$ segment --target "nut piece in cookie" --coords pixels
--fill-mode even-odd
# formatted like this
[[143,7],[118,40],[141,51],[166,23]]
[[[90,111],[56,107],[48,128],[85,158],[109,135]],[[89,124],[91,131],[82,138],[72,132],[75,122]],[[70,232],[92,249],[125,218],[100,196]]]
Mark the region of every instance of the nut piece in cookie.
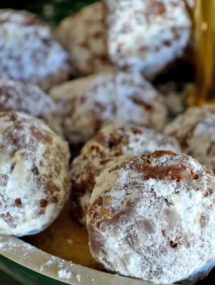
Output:
[[147,77],[153,76],[164,68],[168,64],[181,55],[188,44],[191,32],[191,21],[189,17],[188,6],[184,3],[187,1],[177,0],[117,0],[103,0],[106,8],[106,21],[107,33],[108,51],[110,58],[114,64],[121,68],[128,68],[140,71]]
[[86,220],[86,212],[89,205],[90,197],[95,184],[96,178],[106,166],[116,158],[123,156],[127,156],[130,157],[145,153],[152,152],[159,150],[168,150],[176,152],[180,152],[180,148],[177,142],[174,138],[164,135],[154,130],[132,125],[117,126],[111,125],[100,130],[83,148],[80,155],[73,161],[70,174],[71,180],[71,200],[74,205],[74,211],[78,219],[81,223],[85,224]]
[[56,37],[69,53],[71,63],[74,76],[80,76],[92,74],[102,70],[103,71],[111,68],[111,64],[108,58],[103,24],[104,20],[102,3],[98,2],[85,7],[81,11],[76,14],[69,17],[63,20],[56,32]]
[[58,216],[64,205],[69,193],[68,169],[69,153],[67,144],[40,120],[23,113],[15,112],[8,112],[6,113],[0,113],[0,234],[6,234],[18,236],[28,235],[37,233],[45,229]]
[[71,144],[81,144],[86,142],[95,135],[98,130],[104,126],[111,123],[118,124],[122,124],[129,123],[144,126],[161,130],[165,123],[167,115],[167,109],[162,95],[154,89],[152,85],[144,79],[141,75],[133,73],[117,72],[106,72],[71,81],[57,86],[50,91],[51,96],[57,104],[57,109],[58,113],[61,118],[65,135]]
[[126,158],[118,160],[98,176],[91,198],[87,216],[87,225],[89,236],[91,252],[95,259],[104,265],[106,269],[127,276],[138,278],[158,284],[171,284],[183,280],[193,279],[208,273],[215,264],[215,225],[214,221],[215,211],[214,203],[215,195],[215,177],[209,174],[202,165],[194,159],[184,154],[176,154],[169,151],[161,151],[150,154],[142,155],[135,158]]
[[4,10],[0,10],[0,73],[2,78],[11,79],[39,85],[44,89],[48,89],[53,86],[64,81],[68,78],[69,71],[68,56],[61,46],[53,38],[50,28],[37,17],[37,16],[26,11]]

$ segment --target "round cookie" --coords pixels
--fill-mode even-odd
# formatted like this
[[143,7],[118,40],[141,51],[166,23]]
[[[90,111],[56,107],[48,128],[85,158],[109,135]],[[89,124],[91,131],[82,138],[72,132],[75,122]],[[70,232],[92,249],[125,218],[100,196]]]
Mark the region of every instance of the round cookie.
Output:
[[60,25],[56,32],[56,37],[69,53],[74,76],[80,76],[92,74],[102,70],[105,70],[111,68],[111,65],[108,58],[104,32],[103,25],[103,10],[102,3],[98,2],[85,7],[80,11],[76,14],[69,17],[63,20]]
[[56,106],[53,100],[45,92],[41,90],[38,86],[17,81],[10,80],[6,79],[0,79],[0,112],[5,111],[20,111],[42,119],[49,125],[50,125],[55,132],[63,137],[63,132],[61,127],[61,123],[58,119],[56,115]]
[[131,0],[104,0],[105,6],[108,51],[111,61],[120,68],[129,68],[133,70],[142,72],[146,76],[154,76],[166,66],[177,58],[182,55],[190,40],[191,30],[190,8],[186,1],[170,0]]
[[62,126],[65,132],[65,135],[71,144],[79,144],[87,142],[100,128],[110,123],[119,124],[130,123],[157,129],[162,129],[165,123],[167,115],[167,109],[163,97],[153,88],[154,87],[138,74],[119,72],[106,72],[71,81],[58,86],[52,89],[50,93],[57,105],[59,115],[62,119]]
[[44,230],[59,214],[64,205],[69,193],[68,169],[69,153],[67,143],[48,128],[42,121],[23,113],[15,112],[2,113],[0,115],[0,234],[5,234],[19,236],[34,234]]
[[168,150],[176,152],[180,152],[180,148],[175,139],[164,135],[154,130],[130,125],[118,126],[110,125],[100,130],[83,148],[80,155],[76,158],[73,161],[70,174],[71,180],[71,200],[73,204],[74,212],[81,223],[85,224],[86,212],[89,205],[90,197],[94,187],[96,178],[105,166],[115,158],[122,156],[132,157],[144,153],[153,152],[157,150]]
[[11,79],[39,85],[44,89],[47,89],[61,82],[65,81],[68,77],[69,72],[68,57],[67,53],[63,49],[53,38],[50,28],[40,20],[37,16],[26,11],[4,10],[0,10],[0,73],[2,78]]
[[24,112],[36,117],[43,118],[52,114],[56,112],[56,107],[54,101],[43,91],[38,87],[34,85],[12,80],[4,79],[0,79],[0,112],[5,111],[19,111]]
[[215,223],[214,219],[215,211],[214,203],[215,195],[214,189],[215,185],[215,177],[206,172],[204,167],[192,158],[186,155],[160,151],[152,154],[148,154],[133,158],[126,158],[116,161],[98,177],[92,194],[87,217],[87,223],[91,252],[95,259],[104,265],[106,269],[127,276],[143,279],[157,284],[171,284],[184,280],[192,280],[209,272],[215,264]]
[[201,163],[205,165],[209,170],[215,173],[215,106],[211,105],[207,105],[201,108],[192,108],[188,109],[185,113],[179,116],[165,128],[165,133],[169,135],[173,136],[177,138],[181,146],[183,152],[197,159]]

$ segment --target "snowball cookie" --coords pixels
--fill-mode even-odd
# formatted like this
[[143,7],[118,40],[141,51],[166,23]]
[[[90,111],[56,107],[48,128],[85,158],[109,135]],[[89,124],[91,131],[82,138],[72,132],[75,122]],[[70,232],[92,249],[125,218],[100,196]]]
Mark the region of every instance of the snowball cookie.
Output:
[[173,136],[177,138],[180,144],[182,149],[186,154],[190,155],[195,158],[207,167],[211,171],[215,174],[215,106],[211,105],[206,106],[201,108],[192,108],[188,109],[185,113],[179,116],[165,128],[165,133]]
[[102,70],[110,68],[111,65],[108,58],[106,45],[103,24],[104,20],[102,10],[103,10],[102,3],[98,2],[87,6],[75,15],[73,15],[63,20],[56,32],[56,37],[59,41],[69,52],[71,63],[73,70],[74,75],[76,76],[92,74]]
[[167,109],[163,97],[145,80],[138,74],[119,72],[106,72],[71,81],[58,86],[52,89],[50,93],[57,105],[59,116],[62,116],[62,125],[65,131],[65,135],[71,144],[79,144],[87,142],[101,127],[110,123],[120,124],[131,123],[158,129],[161,130],[165,123],[167,115]]
[[143,279],[154,283],[167,284],[191,278],[197,275],[210,270],[215,263],[215,209],[214,204],[215,194],[214,190],[215,184],[215,177],[207,173],[204,168],[195,159],[183,154],[177,154],[166,151],[160,151],[152,154],[147,154],[133,158],[127,158],[117,160],[98,177],[91,198],[87,218],[87,224],[92,255],[109,270],[127,276]]
[[122,156],[120,155],[133,156],[143,153],[152,152],[158,150],[170,150],[176,152],[180,152],[180,148],[175,139],[164,135],[154,130],[130,125],[118,126],[110,125],[100,130],[93,139],[88,142],[83,148],[80,155],[73,161],[70,174],[71,178],[71,196],[74,206],[76,215],[80,222],[85,224],[86,212],[89,205],[90,197],[94,187],[96,178],[107,164],[115,158]]
[[0,112],[5,111],[21,111],[42,119],[49,125],[51,125],[52,129],[57,133],[63,136],[63,132],[61,127],[61,123],[56,117],[56,110],[57,112],[56,106],[53,100],[43,91],[38,87],[34,85],[12,80],[4,79],[0,79]]
[[180,0],[131,0],[103,0],[106,7],[106,15],[107,37],[109,55],[112,61],[120,68],[127,67],[140,71],[146,76],[153,76],[160,71],[169,63],[173,61],[182,54],[189,41],[191,33],[191,21],[184,1]]
[[68,55],[58,43],[53,39],[51,31],[47,25],[46,25],[39,19],[35,15],[25,11],[5,10],[0,10],[0,71],[1,77],[35,84],[40,86],[45,89],[64,81],[68,78],[68,73],[69,69],[68,64]]
[[55,112],[56,112],[56,107],[54,101],[43,91],[38,87],[34,85],[16,81],[5,79],[0,79],[0,112],[5,111],[10,111],[15,110],[24,112],[32,115],[33,116],[43,118]]
[[62,139],[53,132],[41,121],[26,114],[17,112],[10,112],[6,113],[0,113],[0,234],[6,234],[20,236],[28,235],[37,233],[45,229],[59,214],[64,205],[69,193],[68,172],[68,167],[69,153],[67,145]]

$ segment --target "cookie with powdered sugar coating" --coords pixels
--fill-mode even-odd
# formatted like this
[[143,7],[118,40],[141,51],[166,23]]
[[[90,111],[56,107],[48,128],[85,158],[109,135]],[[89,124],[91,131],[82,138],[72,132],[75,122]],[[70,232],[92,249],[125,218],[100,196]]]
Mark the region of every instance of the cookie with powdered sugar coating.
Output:
[[215,184],[215,177],[209,174],[201,164],[194,159],[184,154],[177,154],[165,151],[161,151],[150,154],[142,155],[135,158],[127,158],[115,160],[110,167],[105,169],[97,179],[91,198],[87,218],[87,223],[91,252],[95,259],[105,266],[107,270],[131,277],[139,278],[157,284],[171,284],[184,280],[194,280],[207,274],[215,264],[215,224],[214,220],[215,210],[214,204],[215,194],[214,190]]
[[69,159],[69,153],[67,143],[64,141],[40,120],[23,113],[17,112],[1,112],[0,115],[0,215],[0,234],[5,234],[19,236],[34,234],[40,232],[50,225],[59,214],[63,207],[69,193],[68,165]]
[[85,7],[80,11],[76,14],[69,17],[63,20],[60,25],[56,32],[56,37],[69,53],[73,72],[74,76],[80,76],[87,75],[95,73],[99,71],[103,71],[111,68],[111,64],[108,57],[107,53],[106,42],[103,24],[104,20],[102,3],[98,2]]
[[0,112],[7,111],[18,111],[23,112],[42,119],[44,121],[49,125],[50,124],[53,130],[60,135],[63,136],[63,133],[60,122],[57,118],[56,113],[57,109],[55,104],[51,97],[41,89],[38,86],[17,81],[5,79],[0,79]]
[[90,197],[95,184],[96,178],[107,164],[114,159],[124,155],[129,157],[158,150],[168,150],[176,152],[180,152],[180,148],[177,142],[174,138],[164,135],[154,130],[132,125],[117,126],[111,125],[100,130],[83,148],[80,155],[72,162],[70,175],[71,179],[71,200],[73,204],[74,212],[80,222],[85,224],[86,212],[89,205]]
[[191,34],[191,27],[192,25],[186,1],[180,0],[135,0],[131,1],[127,0],[104,0],[106,15],[106,19],[108,51],[111,61],[120,68],[129,68],[133,70],[137,70],[150,77],[154,76],[166,66],[177,58],[182,55],[189,42]]
[[24,112],[36,117],[43,118],[55,112],[56,112],[56,107],[54,101],[45,92],[41,90],[38,86],[17,81],[10,80],[6,79],[0,79],[0,112],[7,111],[19,111]]
[[66,52],[53,38],[50,28],[35,15],[27,11],[5,10],[0,10],[0,73],[2,78],[5,78],[39,85],[44,89],[48,89],[52,86],[64,81],[68,78],[69,72],[68,56]]
[[181,115],[180,115],[172,122],[171,122],[166,126],[165,131],[166,134],[174,136],[179,142],[184,153],[190,155],[195,158],[201,163],[205,165],[209,170],[215,173],[215,111],[215,107],[212,105],[207,105],[200,108],[191,108]]
[[79,144],[87,142],[99,129],[110,123],[120,124],[129,123],[145,126],[159,130],[163,128],[167,117],[167,108],[162,95],[152,87],[153,86],[138,74],[133,73],[117,72],[112,72],[100,73],[62,84],[54,88],[49,92],[57,105],[58,113],[62,120],[62,126],[65,132],[65,135],[71,144]]

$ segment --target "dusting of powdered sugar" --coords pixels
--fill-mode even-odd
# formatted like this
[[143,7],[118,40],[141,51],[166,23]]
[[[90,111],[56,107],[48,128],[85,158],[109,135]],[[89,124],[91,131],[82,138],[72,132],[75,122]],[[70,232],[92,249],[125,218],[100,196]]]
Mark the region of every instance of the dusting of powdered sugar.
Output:
[[154,89],[153,86],[138,74],[121,72],[107,72],[72,81],[61,85],[52,89],[50,93],[57,105],[59,115],[62,117],[62,122],[65,132],[67,138],[71,144],[82,143],[87,141],[102,127],[111,123],[120,124],[131,123],[161,130],[165,123],[167,115],[167,109],[165,103],[161,94]]
[[215,210],[214,204],[215,194],[214,190],[215,184],[215,178],[206,172],[204,167],[191,157],[181,154],[160,151],[152,154],[144,155],[133,158],[127,158],[115,160],[115,164],[105,169],[97,178],[95,187],[91,197],[90,206],[87,216],[87,226],[89,235],[91,252],[96,260],[102,263],[108,270],[132,277],[139,278],[159,284],[168,284],[204,275],[211,269],[215,259],[215,224],[214,220]]
[[26,114],[17,112],[8,112],[6,113],[0,113],[0,147],[1,151],[0,164],[0,185],[1,189],[0,198],[0,233],[21,236],[34,234],[46,228],[60,213],[68,196],[68,169],[69,153],[67,144],[47,126],[41,121]]
[[215,174],[215,109],[213,105],[200,108],[192,108],[188,109],[185,113],[179,116],[165,128],[165,133],[176,137],[181,145],[183,152],[192,156],[203,164],[211,171]]
[[114,63],[121,67],[129,67],[133,69],[142,71],[145,75],[150,76],[155,74],[161,70],[167,64],[175,59],[182,54],[189,41],[191,32],[191,21],[184,1],[172,0],[131,0],[105,0],[108,42],[108,49],[110,57]]
[[59,278],[66,279],[70,279],[72,276],[72,274],[70,270],[62,269],[61,268],[58,272],[58,274]]
[[91,194],[93,190],[96,178],[105,166],[113,159],[120,156],[133,156],[158,150],[168,150],[176,152],[180,152],[180,148],[177,142],[174,138],[164,135],[154,130],[132,125],[126,125],[120,126],[110,125],[100,130],[93,139],[88,142],[83,148],[80,155],[73,161],[70,174],[72,186],[71,187],[71,193],[73,201],[75,204],[76,211],[80,212],[79,214],[79,218],[82,223],[85,223],[85,216],[89,203]]
[[67,54],[59,44],[54,39],[48,26],[41,22],[36,16],[24,11],[4,10],[0,10],[0,69],[1,77],[20,81],[29,82],[37,84],[41,84],[45,81],[49,81],[53,77],[65,71],[67,67],[67,62],[68,58]]

